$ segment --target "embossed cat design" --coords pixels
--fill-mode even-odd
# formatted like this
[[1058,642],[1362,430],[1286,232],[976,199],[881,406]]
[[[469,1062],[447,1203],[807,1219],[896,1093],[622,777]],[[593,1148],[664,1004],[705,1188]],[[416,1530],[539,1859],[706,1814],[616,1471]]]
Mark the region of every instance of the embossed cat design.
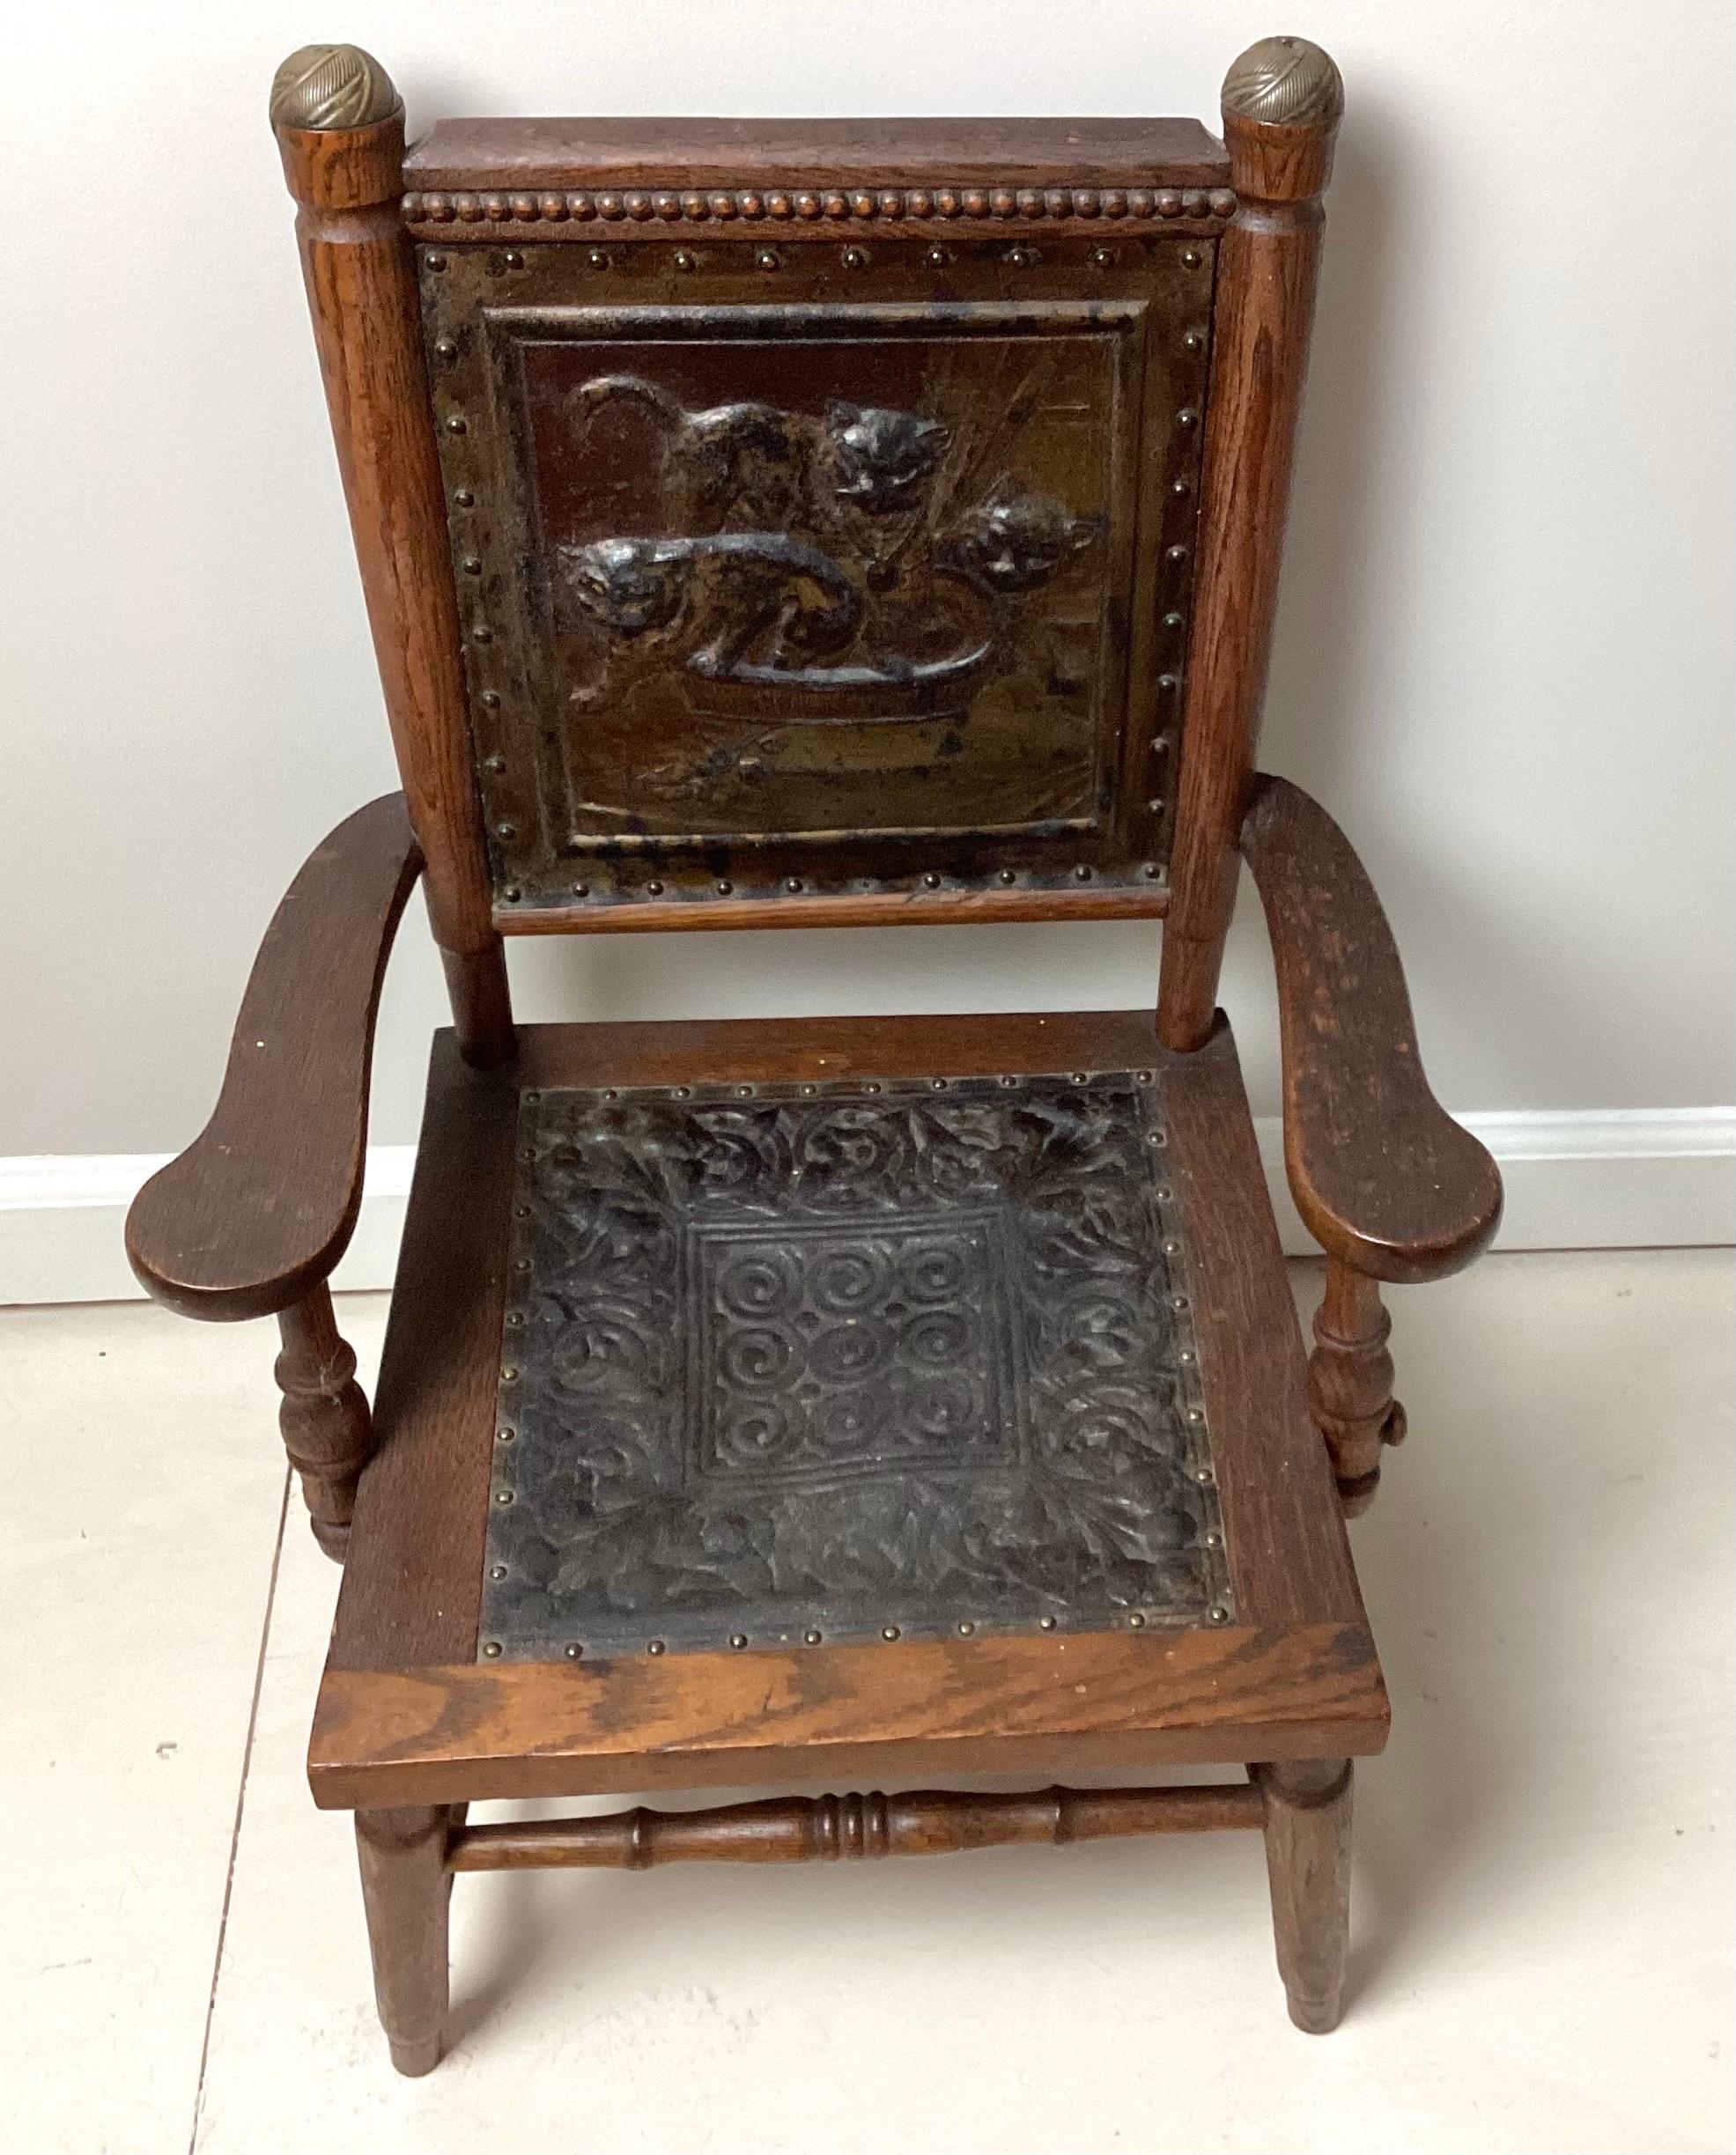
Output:
[[657,384],[626,373],[602,376],[581,385],[569,402],[576,428],[586,428],[606,404],[623,400],[651,416],[661,435],[661,471],[669,521],[686,536],[719,531],[730,518],[762,528],[830,529],[854,511],[877,517],[918,510],[952,439],[949,426],[912,412],[834,400],[819,418],[754,402],[730,402],[688,411]]
[[1030,591],[1046,582],[1068,557],[1093,544],[1103,534],[1102,518],[1075,516],[1053,497],[1022,489],[1013,478],[1005,476],[943,540],[937,552],[938,563],[992,594]]
[[758,646],[767,664],[807,660],[836,651],[855,634],[863,610],[860,589],[832,558],[816,548],[779,532],[717,533],[698,537],[610,538],[559,550],[565,585],[575,602],[614,637],[670,646],[701,675],[726,674]]
[[951,430],[942,423],[904,410],[836,402],[828,406],[820,436],[820,469],[830,479],[834,496],[877,515],[905,511],[920,505],[918,498],[950,446]]
[[758,717],[752,698],[775,690],[790,718],[896,723],[934,715],[946,698],[961,710],[982,679],[1018,648],[1021,598],[1102,535],[1102,518],[1074,515],[1062,503],[1005,475],[968,510],[946,516],[942,506],[968,477],[956,468],[952,427],[916,412],[833,399],[818,416],[746,401],[687,410],[660,384],[627,372],[595,377],[570,394],[567,408],[581,437],[610,406],[625,406],[651,421],[655,441],[656,535],[615,535],[558,550],[560,597],[600,630],[568,695],[582,705],[602,695],[613,651],[630,679],[671,666],[707,683],[700,709]]

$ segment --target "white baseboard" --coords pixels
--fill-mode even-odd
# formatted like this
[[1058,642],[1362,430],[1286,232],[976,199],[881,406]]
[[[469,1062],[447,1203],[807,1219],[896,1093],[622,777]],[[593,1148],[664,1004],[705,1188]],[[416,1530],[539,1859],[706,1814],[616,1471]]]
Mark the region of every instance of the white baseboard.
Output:
[[[160,1155],[0,1156],[0,1305],[115,1301],[144,1297],[125,1256],[122,1225],[135,1192],[170,1156]],[[339,1291],[360,1291],[391,1287],[416,1149],[410,1145],[370,1147],[363,1204],[352,1242],[331,1283]]]
[[[1496,1155],[1506,1184],[1506,1210],[1496,1248],[1511,1250],[1707,1245],[1736,1242],[1736,1106],[1650,1111],[1488,1113],[1463,1118]],[[0,1304],[131,1299],[140,1294],[122,1245],[124,1213],[137,1188],[163,1161],[158,1155],[0,1157]],[[366,1190],[355,1238],[332,1283],[339,1290],[383,1289],[391,1283],[414,1155],[410,1146],[379,1146],[369,1150]],[[1287,1251],[1301,1256],[1313,1250],[1284,1188],[1279,1125],[1262,1120],[1258,1132]]]

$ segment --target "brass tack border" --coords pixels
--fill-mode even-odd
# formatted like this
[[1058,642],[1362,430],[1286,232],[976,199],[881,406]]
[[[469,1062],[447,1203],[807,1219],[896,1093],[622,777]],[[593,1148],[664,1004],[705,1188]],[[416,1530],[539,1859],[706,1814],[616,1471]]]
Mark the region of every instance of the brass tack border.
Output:
[[[1116,245],[1090,244],[1091,232],[1012,222],[917,225],[883,221],[870,250],[863,226],[816,222],[772,227],[629,224],[573,255],[550,245],[511,247],[512,232],[483,218],[479,194],[474,226],[417,240],[438,446],[446,485],[454,579],[464,609],[464,654],[492,866],[495,925],[506,934],[545,932],[555,924],[609,931],[639,926],[647,908],[660,909],[659,926],[698,925],[709,916],[732,926],[769,901],[915,903],[905,918],[923,919],[922,905],[999,896],[1015,904],[1056,896],[1121,904],[1130,918],[1162,913],[1169,897],[1167,869],[1200,469],[1211,276],[1220,231],[1192,223],[1095,228]],[[1060,854],[1045,840],[1042,858],[1001,864],[1018,832],[983,833],[991,858],[981,860],[977,840],[959,832],[946,858],[902,874],[829,875],[812,834],[784,833],[757,846],[748,834],[669,833],[657,842],[597,831],[573,832],[546,858],[521,841],[535,820],[521,754],[528,691],[513,672],[511,623],[496,612],[515,590],[489,498],[491,411],[477,371],[476,282],[485,273],[494,292],[501,268],[556,276],[587,256],[598,272],[677,272],[685,260],[763,292],[827,254],[857,277],[873,269],[907,276],[924,260],[938,272],[968,257],[1004,264],[1021,277],[1086,253],[1133,262],[1149,241],[1200,273],[1191,325],[1180,332],[1171,424],[1174,465],[1163,501],[1154,728],[1143,769],[1126,773],[1126,814],[1107,860]],[[1150,194],[1153,217],[1210,206],[1209,192],[1171,189]],[[1140,211],[1139,191],[1050,190],[1097,201],[1099,216]],[[800,876],[774,871],[769,858],[803,855],[810,864]],[[589,241],[600,235],[595,224],[542,236]],[[908,189],[898,196],[934,210],[937,197]],[[531,196],[501,196],[506,210],[522,210]]]
[[[890,1106],[938,1091],[971,1101],[1063,1080],[1074,1087],[1106,1086],[1126,1090],[1145,1145],[1156,1153],[1151,1182],[1175,1351],[1173,1382],[1181,1435],[1181,1465],[1207,1498],[1208,1519],[1200,1536],[1209,1597],[1203,1616],[1149,1605],[1080,1619],[1045,1612],[1033,1620],[1037,1632],[1153,1631],[1165,1636],[1191,1628],[1218,1627],[1236,1620],[1236,1606],[1219,1501],[1215,1452],[1199,1364],[1195,1295],[1183,1198],[1162,1164],[1169,1145],[1163,1089],[1156,1066],[1127,1069],[1039,1070],[947,1075],[850,1076],[823,1080],[696,1081],[551,1089],[557,1102],[581,1096],[606,1103],[670,1101],[696,1110],[750,1102],[764,1109],[806,1100],[850,1104],[865,1096],[884,1098]],[[513,1206],[514,1283],[504,1314],[491,1486],[492,1505],[508,1509],[516,1502],[514,1391],[521,1376],[521,1339],[534,1299],[527,1248],[533,1211],[526,1198]],[[691,1627],[673,1649],[678,1653],[822,1647],[827,1635],[813,1620],[793,1617],[773,1630],[753,1635],[737,1629],[708,1636]],[[969,1612],[912,1631],[907,1620],[881,1623],[877,1637],[892,1647],[908,1637],[1030,1636],[1033,1619],[998,1621]],[[540,1111],[551,1094],[532,1088],[521,1092],[518,1155],[521,1169],[535,1170],[544,1143]],[[482,1630],[477,1659],[536,1660],[546,1657],[537,1647],[515,1648]],[[559,1650],[567,1660],[612,1657],[583,1639],[568,1639]],[[505,1582],[510,1568],[495,1553],[491,1539],[483,1557],[487,1581]],[[669,1637],[653,1636],[640,1647],[616,1649],[615,1658],[636,1651],[657,1657],[671,1650]],[[847,1643],[868,1644],[869,1635],[849,1634]],[[527,1177],[521,1172],[514,1190],[527,1192]]]

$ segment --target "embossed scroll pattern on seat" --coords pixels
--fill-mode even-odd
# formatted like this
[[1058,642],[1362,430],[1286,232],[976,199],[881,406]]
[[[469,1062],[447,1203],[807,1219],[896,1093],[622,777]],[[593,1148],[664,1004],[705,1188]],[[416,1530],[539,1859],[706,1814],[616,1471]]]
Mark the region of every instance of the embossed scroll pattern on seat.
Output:
[[1156,1074],[1134,1072],[982,1079],[548,1092],[523,1103],[479,1651],[510,1657],[742,1646],[1226,1620],[1232,1609],[1186,1285],[1185,1228],[1171,1183]]

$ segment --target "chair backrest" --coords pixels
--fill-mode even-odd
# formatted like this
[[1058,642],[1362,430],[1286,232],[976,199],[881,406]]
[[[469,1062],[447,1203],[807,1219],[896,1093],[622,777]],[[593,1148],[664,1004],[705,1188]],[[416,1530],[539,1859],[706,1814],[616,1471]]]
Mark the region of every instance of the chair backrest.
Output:
[[353,48],[308,48],[281,70],[272,97],[389,708],[441,941],[462,952],[499,933],[632,927],[1164,914],[1194,878],[1187,934],[1220,939],[1224,860],[1252,747],[1338,80],[1317,48],[1278,39],[1245,55],[1226,85],[1227,151],[1194,121],[442,122],[405,157],[401,105],[379,64]]

